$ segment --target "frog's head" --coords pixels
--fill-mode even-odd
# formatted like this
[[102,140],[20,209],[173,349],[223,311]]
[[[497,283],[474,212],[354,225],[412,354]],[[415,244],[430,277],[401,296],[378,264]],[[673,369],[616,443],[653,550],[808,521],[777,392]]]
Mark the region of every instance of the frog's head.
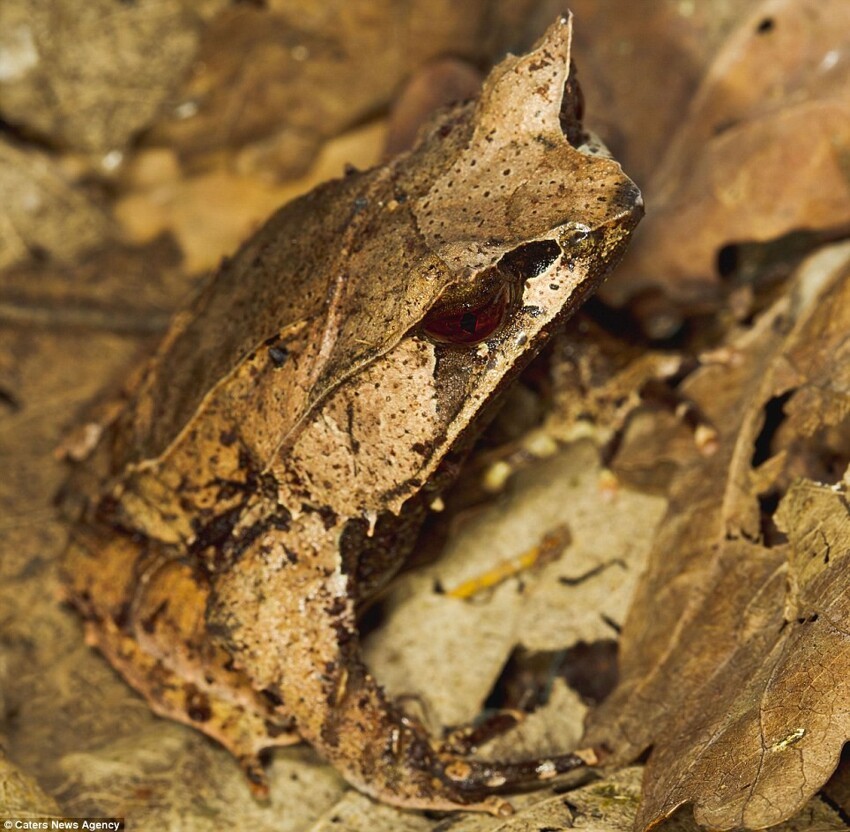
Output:
[[[395,511],[423,487],[502,387],[513,378],[616,263],[643,212],[641,194],[599,142],[582,129],[580,94],[570,62],[571,19],[563,16],[526,57],[508,56],[490,75],[478,101],[444,115],[420,138],[419,145],[386,172],[386,197],[379,204],[385,220],[370,223],[377,236],[363,235],[362,247],[386,252],[382,265],[389,275],[408,275],[387,303],[358,303],[354,308],[372,310],[368,328],[358,323],[361,341],[366,328],[385,339],[380,352],[358,366],[325,400],[292,449],[288,465],[297,469],[297,479],[346,516]],[[381,292],[381,278],[373,273],[362,291]],[[385,221],[389,211],[406,219],[396,225]],[[317,455],[329,462],[316,471]],[[335,350],[347,340],[336,335]]]

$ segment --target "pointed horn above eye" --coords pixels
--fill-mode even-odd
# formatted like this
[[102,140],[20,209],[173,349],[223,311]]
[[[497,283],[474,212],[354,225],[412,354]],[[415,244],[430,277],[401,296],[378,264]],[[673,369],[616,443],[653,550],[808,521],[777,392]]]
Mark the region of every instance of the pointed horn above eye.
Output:
[[565,84],[569,75],[572,31],[572,13],[566,13],[556,20],[528,54],[518,57],[510,55],[494,70],[498,73],[485,87],[477,108],[478,124],[473,142],[500,143],[500,133],[514,134],[518,128],[535,135],[563,140],[559,119]]

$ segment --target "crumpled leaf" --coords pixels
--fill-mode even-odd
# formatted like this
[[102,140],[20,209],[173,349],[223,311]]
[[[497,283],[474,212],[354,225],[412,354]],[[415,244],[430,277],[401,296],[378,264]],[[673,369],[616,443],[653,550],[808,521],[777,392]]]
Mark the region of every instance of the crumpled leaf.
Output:
[[[847,592],[850,534],[845,498],[848,481],[833,487],[813,481],[840,481],[850,455],[847,415],[850,411],[850,247],[844,245],[842,259],[819,258],[830,267],[825,277],[810,266],[791,298],[785,298],[728,345],[719,363],[705,364],[681,388],[718,430],[716,450],[704,457],[696,447],[672,482],[670,509],[655,538],[649,564],[623,631],[621,646],[621,685],[591,718],[584,742],[608,744],[615,760],[628,760],[652,744],[637,827],[646,828],[687,802],[693,802],[697,821],[717,829],[766,827],[788,818],[827,780],[850,733],[846,666],[850,608]],[[770,506],[780,503],[771,521]]]
[[652,286],[680,297],[698,298],[717,290],[716,258],[724,246],[771,239],[794,230],[833,229],[847,222],[848,185],[841,157],[847,153],[847,6],[840,0],[764,0],[729,3],[724,0],[705,0],[699,3],[657,2],[647,8],[620,0],[576,0],[571,5],[582,25],[576,35],[582,84],[590,104],[590,122],[646,195],[648,212],[629,255],[602,294],[619,304]]
[[[195,54],[202,22],[199,5],[179,0],[140,0],[130,3],[117,3],[112,0],[89,0],[82,5],[74,0],[5,0],[0,7],[0,111],[6,120],[38,133],[52,141],[94,154],[120,153],[135,133],[150,123],[181,80]],[[206,0],[207,8],[216,0]],[[107,169],[115,164],[106,160]]]
[[748,15],[760,0],[706,0],[684,4],[676,0],[657,0],[651,3],[635,3],[628,0],[571,0],[570,7],[581,25],[576,32],[576,53],[580,58],[580,79],[589,104],[588,123],[601,137],[643,190],[676,132],[682,126],[683,116],[706,70],[740,19]]
[[49,257],[60,262],[71,262],[83,252],[107,240],[111,230],[106,214],[69,181],[55,161],[46,155],[33,149],[22,149],[0,138],[0,269],[29,259]]
[[[642,768],[630,767],[617,772],[610,777],[590,784],[565,796],[573,815],[573,827],[594,832],[624,832],[633,829],[641,791]],[[844,822],[837,812],[820,798],[812,798],[795,817],[774,827],[775,832],[801,832],[805,830],[817,830],[823,832],[842,830]],[[689,813],[680,812],[658,826],[659,832],[696,832],[699,828]]]

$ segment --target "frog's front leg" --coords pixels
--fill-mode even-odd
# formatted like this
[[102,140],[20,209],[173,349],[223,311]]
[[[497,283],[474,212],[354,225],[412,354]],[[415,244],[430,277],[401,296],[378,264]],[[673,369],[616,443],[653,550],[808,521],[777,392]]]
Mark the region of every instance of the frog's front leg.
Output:
[[290,532],[278,531],[262,536],[231,570],[219,577],[208,612],[211,630],[220,634],[239,667],[252,678],[254,685],[279,697],[286,712],[294,718],[298,733],[337,768],[357,789],[389,803],[410,808],[483,810],[495,813],[510,812],[510,805],[494,793],[551,777],[594,761],[573,753],[549,759],[512,763],[492,763],[469,759],[432,741],[423,727],[404,716],[390,701],[362,663],[352,593],[334,550],[319,543],[328,541],[324,529],[314,528],[315,537],[301,529],[298,537],[303,547],[296,553]]

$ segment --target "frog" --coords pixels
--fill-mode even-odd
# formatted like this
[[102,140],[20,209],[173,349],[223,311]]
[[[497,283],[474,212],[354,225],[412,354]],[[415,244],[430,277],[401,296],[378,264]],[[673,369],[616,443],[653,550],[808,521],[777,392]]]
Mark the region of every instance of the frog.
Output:
[[374,168],[347,173],[280,208],[176,315],[152,357],[132,376],[108,420],[86,426],[87,445],[76,449],[64,500],[71,528],[61,567],[66,597],[83,618],[86,636],[158,715],[190,725],[223,745],[238,759],[258,796],[268,792],[261,754],[305,740],[354,787],[380,801],[410,809],[510,812],[504,791],[594,762],[592,749],[536,760],[486,762],[435,736],[386,694],[362,659],[358,619],[410,555],[425,518],[450,483],[510,384],[618,262],[644,210],[639,190],[582,121],[583,103],[571,57],[572,17],[563,14],[525,56],[508,55],[488,76],[478,97],[443,110],[424,126],[413,148]]

